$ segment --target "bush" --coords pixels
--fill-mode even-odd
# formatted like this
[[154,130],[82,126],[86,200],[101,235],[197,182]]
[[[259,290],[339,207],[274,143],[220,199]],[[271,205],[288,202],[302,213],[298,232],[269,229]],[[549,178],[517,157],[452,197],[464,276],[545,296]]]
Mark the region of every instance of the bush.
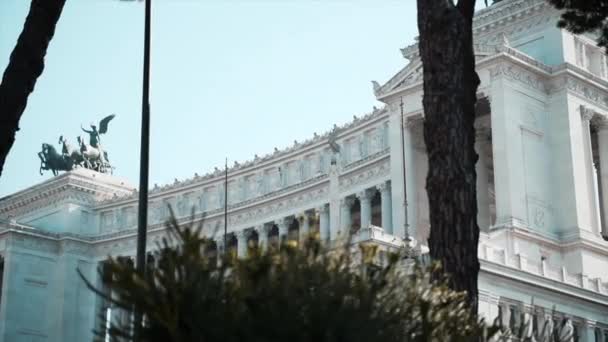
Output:
[[[132,266],[114,258],[109,258],[104,276],[105,286],[111,291],[102,291],[87,283],[96,293],[122,310],[129,311],[135,306],[143,312],[145,323],[141,333],[141,341],[269,341],[354,341],[458,341],[485,340],[496,332],[498,328],[489,328],[467,309],[464,294],[451,291],[444,282],[431,282],[429,273],[416,266],[406,272],[402,254],[392,252],[381,265],[377,261],[377,245],[362,245],[353,254],[347,244],[340,250],[326,251],[316,237],[310,237],[300,247],[291,242],[264,252],[252,247],[247,258],[238,259],[232,254],[222,256],[220,262],[206,252],[212,240],[201,237],[201,225],[179,225],[173,218],[168,224],[168,236],[154,253],[155,267],[149,267],[145,278],[141,278]],[[114,340],[131,339],[130,325],[112,325],[108,332]],[[96,333],[100,336],[107,332],[103,323]]]

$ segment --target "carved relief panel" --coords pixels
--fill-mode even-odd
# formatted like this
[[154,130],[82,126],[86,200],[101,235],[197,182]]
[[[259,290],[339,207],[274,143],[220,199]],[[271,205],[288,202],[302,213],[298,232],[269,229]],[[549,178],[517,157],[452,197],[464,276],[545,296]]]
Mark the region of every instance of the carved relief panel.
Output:
[[268,193],[277,190],[280,186],[280,177],[278,168],[273,168],[265,170],[265,176],[267,180],[268,184],[266,189]]
[[313,172],[312,171],[317,169],[317,165],[316,164],[318,160],[319,159],[314,157],[316,156],[312,154],[308,154],[302,161],[302,180],[306,180],[311,178],[313,176]]
[[588,60],[587,51],[587,47],[585,43],[581,39],[575,38],[575,55],[576,65],[582,68],[587,69],[589,64]]
[[243,200],[248,200],[252,198],[256,197],[256,175],[248,175],[243,178]]
[[228,203],[231,204],[237,203],[240,201],[239,190],[239,183],[237,180],[233,180],[228,182]]
[[186,216],[190,214],[193,208],[196,210],[196,204],[194,200],[195,195],[193,191],[192,191],[182,194],[178,199],[176,212],[177,212],[179,216]]
[[388,122],[384,122],[382,125],[381,130],[381,149],[385,149],[389,147],[389,124]]
[[126,227],[132,227],[136,225],[137,223],[137,207],[133,206],[129,206],[125,208],[123,208],[123,220],[125,224]]
[[216,187],[217,186],[208,186],[210,187],[206,187],[203,191],[203,198],[204,206],[206,211],[210,211],[219,208],[219,200],[218,191]]
[[100,219],[101,229],[102,232],[107,232],[112,230],[114,226],[114,223],[115,215],[113,210],[109,210],[101,213]]

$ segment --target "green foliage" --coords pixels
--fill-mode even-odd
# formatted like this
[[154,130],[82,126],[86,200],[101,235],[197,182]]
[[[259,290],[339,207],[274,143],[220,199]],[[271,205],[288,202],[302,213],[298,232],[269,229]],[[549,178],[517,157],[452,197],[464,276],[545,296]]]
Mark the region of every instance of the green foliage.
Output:
[[[498,329],[489,328],[466,308],[464,293],[455,293],[443,282],[432,284],[429,273],[404,261],[400,254],[390,254],[380,266],[378,262],[378,246],[363,244],[355,254],[348,247],[327,252],[316,237],[309,237],[301,247],[291,242],[263,253],[254,247],[250,248],[248,258],[238,259],[232,254],[221,257],[220,263],[207,252],[212,241],[200,236],[201,226],[192,224],[181,226],[173,219],[168,224],[168,238],[163,241],[154,255],[156,266],[150,267],[145,278],[141,278],[130,265],[113,258],[107,262],[105,281],[111,292],[98,290],[86,282],[97,294],[124,310],[138,306],[145,315],[145,326],[142,332],[142,341],[448,341],[467,341],[493,335]],[[129,326],[113,326],[110,332],[114,338],[130,338]],[[406,264],[414,270],[405,273]]]
[[561,18],[558,23],[558,27],[565,28],[573,33],[578,34],[589,32],[596,32],[599,34],[598,45],[608,49],[608,23],[606,19],[608,16],[608,0],[547,0],[556,8],[563,11]]

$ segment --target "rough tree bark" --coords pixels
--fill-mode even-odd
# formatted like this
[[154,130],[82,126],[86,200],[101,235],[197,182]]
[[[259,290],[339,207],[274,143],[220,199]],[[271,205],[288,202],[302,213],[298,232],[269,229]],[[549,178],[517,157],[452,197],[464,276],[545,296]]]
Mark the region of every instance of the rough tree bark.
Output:
[[467,291],[470,308],[477,313],[478,295],[477,281],[479,270],[478,251],[479,229],[477,224],[476,179],[475,165],[478,157],[474,149],[475,135],[474,127],[476,95],[479,79],[475,69],[475,58],[473,48],[472,22],[476,0],[459,0],[457,4],[450,0],[417,0],[418,9],[419,45],[420,54],[423,65],[424,87],[423,105],[425,114],[424,135],[429,161],[429,169],[426,182],[429,204],[431,229],[429,243],[431,258],[442,263],[443,270],[449,274],[451,288],[460,291]]
[[50,41],[54,34],[56,25],[66,0],[32,0],[29,12],[22,31],[18,39],[0,84],[0,175],[1,175],[6,158],[15,140],[15,135],[18,130],[19,121],[26,107],[29,94],[33,91],[38,77],[42,74],[44,67],[44,58]]

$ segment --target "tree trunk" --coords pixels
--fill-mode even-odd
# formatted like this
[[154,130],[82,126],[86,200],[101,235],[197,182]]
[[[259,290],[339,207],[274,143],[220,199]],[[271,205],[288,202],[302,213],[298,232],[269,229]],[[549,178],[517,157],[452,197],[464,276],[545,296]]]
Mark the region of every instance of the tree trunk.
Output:
[[44,58],[50,41],[54,34],[56,25],[66,0],[32,0],[29,12],[22,30],[3,76],[0,86],[0,175],[1,175],[6,158],[15,140],[15,135],[18,130],[19,120],[26,107],[29,94],[33,91],[38,77],[42,74],[44,67]]
[[424,127],[424,138],[428,154],[429,166],[426,183],[428,195],[431,227],[429,245],[431,258],[441,262],[443,271],[448,274],[450,287],[458,291],[467,291],[468,302],[472,310],[477,314],[478,296],[477,280],[479,271],[478,251],[479,229],[477,224],[476,179],[475,165],[478,157],[474,149],[475,135],[474,123],[475,117],[474,110],[479,79],[475,70],[475,58],[473,49],[472,22],[476,0],[460,0],[456,6],[449,0],[418,0],[419,49],[423,65],[424,87],[423,104],[425,116]]

